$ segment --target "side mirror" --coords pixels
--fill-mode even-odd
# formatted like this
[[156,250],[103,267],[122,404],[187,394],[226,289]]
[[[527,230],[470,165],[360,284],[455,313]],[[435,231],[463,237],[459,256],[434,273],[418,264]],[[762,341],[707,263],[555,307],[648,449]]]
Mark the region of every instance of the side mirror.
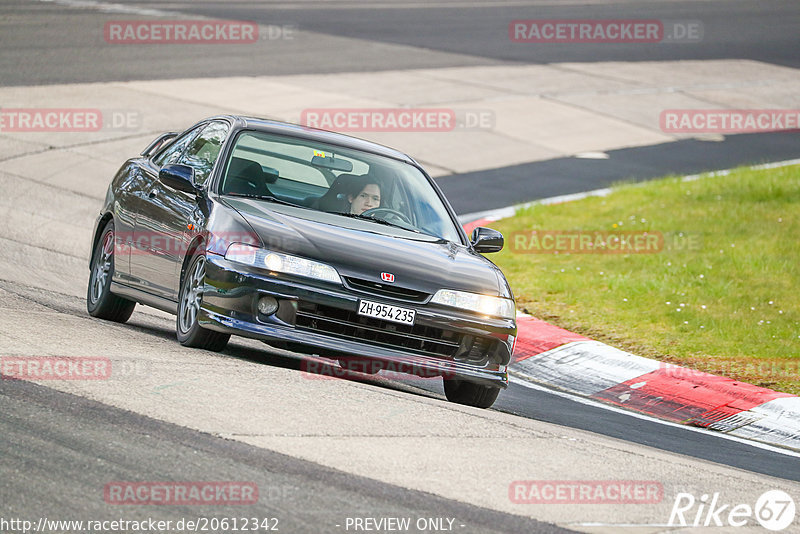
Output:
[[499,231],[485,227],[476,227],[473,231],[470,237],[470,241],[474,249],[480,253],[491,253],[501,251],[504,245],[504,237]]
[[175,164],[170,164],[164,166],[159,172],[159,180],[164,184],[174,189],[196,195],[198,191],[194,184],[194,168],[185,165]]

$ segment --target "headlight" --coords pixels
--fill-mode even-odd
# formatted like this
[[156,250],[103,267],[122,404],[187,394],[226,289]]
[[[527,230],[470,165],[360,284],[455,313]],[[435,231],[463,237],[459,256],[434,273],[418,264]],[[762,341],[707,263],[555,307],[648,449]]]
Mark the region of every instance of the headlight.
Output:
[[515,319],[515,304],[513,300],[500,297],[489,296],[466,292],[444,289],[440,289],[434,296],[431,302],[447,306],[469,310],[485,315],[496,316],[509,319]]
[[341,284],[341,280],[337,272],[332,266],[311,260],[287,254],[272,251],[241,243],[234,243],[229,246],[225,256],[226,260],[245,264],[278,272]]

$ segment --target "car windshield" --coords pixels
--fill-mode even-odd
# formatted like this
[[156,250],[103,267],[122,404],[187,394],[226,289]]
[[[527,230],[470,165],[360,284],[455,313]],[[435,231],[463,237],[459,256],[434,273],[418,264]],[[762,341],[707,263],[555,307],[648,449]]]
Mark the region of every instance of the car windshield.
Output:
[[313,210],[342,215],[343,224],[346,216],[376,222],[376,229],[388,225],[457,243],[461,241],[455,225],[443,203],[423,173],[413,165],[374,154],[299,138],[245,130],[239,134],[225,164],[219,192],[224,195],[253,197],[268,202],[290,203]]

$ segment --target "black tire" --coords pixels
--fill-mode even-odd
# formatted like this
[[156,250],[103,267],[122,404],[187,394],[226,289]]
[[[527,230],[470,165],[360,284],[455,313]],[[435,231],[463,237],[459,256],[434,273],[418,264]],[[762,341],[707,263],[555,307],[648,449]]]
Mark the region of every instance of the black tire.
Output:
[[224,349],[230,339],[230,335],[202,328],[199,324],[197,318],[202,300],[205,272],[206,256],[200,252],[195,254],[190,262],[182,278],[179,296],[178,313],[176,320],[176,326],[177,338],[183,346],[203,349],[218,352]]
[[500,392],[500,388],[484,385],[462,380],[454,379],[449,380],[444,379],[444,389],[446,397],[450,402],[481,408],[490,408],[496,400]]
[[89,283],[87,289],[87,311],[91,316],[120,323],[126,322],[130,317],[135,307],[136,303],[111,293],[110,288],[114,270],[114,254],[115,244],[113,220],[109,220],[103,229],[100,237],[93,251]]

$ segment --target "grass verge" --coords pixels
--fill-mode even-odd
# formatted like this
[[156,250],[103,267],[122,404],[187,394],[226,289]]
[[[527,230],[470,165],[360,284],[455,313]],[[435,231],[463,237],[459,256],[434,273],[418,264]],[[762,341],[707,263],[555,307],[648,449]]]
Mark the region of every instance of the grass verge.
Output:
[[692,182],[673,177],[637,185],[618,185],[607,197],[593,197],[558,205],[536,205],[517,212],[516,216],[491,224],[506,235],[506,249],[490,258],[504,270],[517,297],[518,309],[562,327],[644,356],[800,395],[800,165],[766,170],[738,169],[725,176],[705,176]]

